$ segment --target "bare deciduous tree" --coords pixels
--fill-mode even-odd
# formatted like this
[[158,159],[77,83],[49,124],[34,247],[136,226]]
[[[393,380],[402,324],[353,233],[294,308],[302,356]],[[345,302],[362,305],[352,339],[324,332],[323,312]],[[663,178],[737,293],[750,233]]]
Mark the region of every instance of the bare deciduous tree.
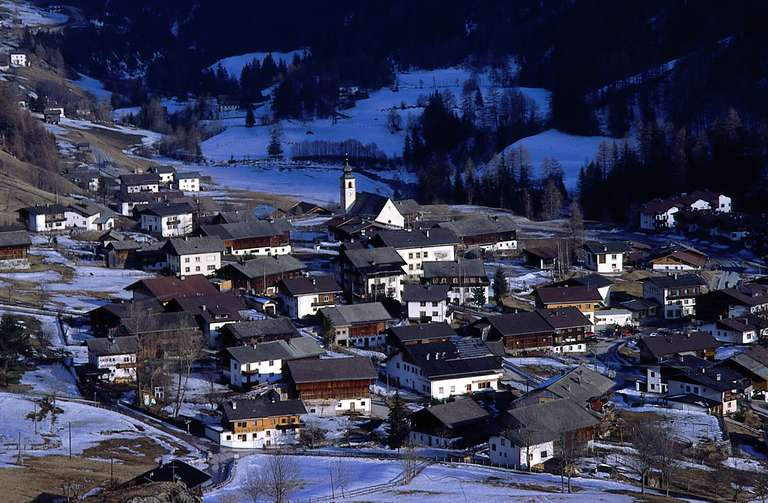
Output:
[[[568,432],[561,435],[559,441],[560,453],[559,458],[560,462],[561,480],[561,484],[568,493],[572,493],[571,479],[575,472],[578,459],[583,455],[583,445],[579,440],[576,432]],[[563,478],[565,482],[563,485]]]
[[302,482],[298,464],[295,458],[280,452],[278,452],[270,457],[266,465],[262,469],[259,477],[264,494],[268,496],[276,503],[286,503],[292,494],[301,487]]
[[655,421],[646,420],[635,424],[632,430],[631,442],[636,451],[629,461],[632,467],[639,476],[641,481],[641,493],[645,493],[648,477],[656,465],[656,461],[660,436],[658,432],[659,428]]
[[418,458],[412,444],[409,443],[405,448],[401,450],[402,456],[401,461],[403,469],[403,484],[407,484],[411,482],[416,475],[418,463]]
[[172,356],[175,361],[176,386],[176,390],[173,415],[175,417],[179,415],[186,393],[187,386],[194,362],[200,358],[201,354],[203,341],[201,336],[183,333],[175,335],[177,341],[175,350]]

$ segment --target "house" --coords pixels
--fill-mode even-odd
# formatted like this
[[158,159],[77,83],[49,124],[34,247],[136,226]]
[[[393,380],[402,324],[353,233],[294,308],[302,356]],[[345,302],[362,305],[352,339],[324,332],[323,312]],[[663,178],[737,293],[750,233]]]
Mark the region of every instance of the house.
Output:
[[59,109],[46,108],[43,112],[43,118],[45,123],[58,125],[59,124],[63,114]]
[[348,161],[340,178],[340,207],[344,214],[344,219],[351,219],[358,218],[378,223],[395,228],[403,228],[406,221],[390,198],[367,192],[357,193],[356,181]]
[[672,395],[689,394],[706,398],[717,403],[717,412],[725,416],[738,410],[738,398],[752,395],[752,384],[750,380],[739,372],[729,368],[718,365],[709,368],[679,373],[669,377],[668,384],[668,393]]
[[242,263],[236,262],[227,262],[219,273],[221,277],[231,281],[233,288],[249,292],[256,295],[276,295],[278,283],[284,279],[294,278],[302,276],[306,268],[304,263],[290,255],[260,256],[248,260]]
[[539,244],[526,246],[523,251],[525,256],[527,265],[538,269],[547,270],[555,269],[558,263],[559,257],[563,255],[563,251],[559,249],[558,244]]
[[173,299],[202,296],[214,295],[218,293],[216,287],[203,275],[197,274],[195,275],[188,275],[180,278],[172,277],[164,277],[148,278],[140,280],[126,287],[125,290],[131,292],[134,301],[153,299],[165,305]]
[[224,244],[220,239],[212,237],[185,237],[183,238],[172,238],[167,241],[164,247],[167,257],[168,267],[172,274],[182,277],[201,274],[207,276],[214,275],[221,266],[221,257],[224,250]]
[[390,247],[395,249],[407,264],[402,267],[410,279],[420,278],[423,273],[422,262],[455,261],[455,248],[458,243],[458,239],[450,229],[434,228],[436,229],[417,230],[411,231],[403,230],[381,231],[372,238],[372,245],[379,247]]
[[441,400],[457,395],[469,394],[479,391],[497,389],[502,375],[501,359],[481,340],[469,338],[455,338],[445,342],[429,342],[403,346],[387,359],[385,372],[389,380],[397,386],[409,389],[434,399]]
[[365,348],[383,346],[385,341],[384,331],[388,329],[395,321],[381,302],[372,302],[348,305],[340,305],[333,307],[325,307],[319,310],[322,319],[326,339],[339,346],[348,347],[360,347]]
[[286,361],[308,358],[317,358],[325,352],[311,337],[294,337],[287,340],[282,339],[242,346],[230,347],[225,350],[229,360],[229,371],[230,385],[234,388],[250,389],[251,387],[274,382],[282,378],[282,371],[283,365]]
[[611,304],[611,290],[614,284],[614,281],[598,273],[591,273],[581,276],[575,276],[559,282],[553,283],[551,286],[563,287],[561,286],[572,287],[577,286],[592,289],[596,289],[602,298],[603,304],[607,306]]
[[650,318],[656,319],[659,305],[653,301],[627,296],[623,296],[619,299],[612,303],[620,309],[625,309],[631,312],[632,321],[635,326],[638,326]]
[[755,345],[743,352],[730,357],[722,362],[721,365],[735,370],[747,377],[751,379],[752,385],[754,392],[762,394],[763,400],[768,400],[768,350],[764,347]]
[[244,318],[243,314],[249,309],[240,298],[230,292],[218,292],[212,295],[203,295],[173,299],[167,306],[168,311],[179,311],[186,312],[195,317],[210,348],[222,347],[219,332],[222,327],[228,324],[241,322]]
[[653,271],[672,272],[701,271],[708,262],[708,258],[705,254],[689,249],[675,249],[666,251],[647,261]]
[[119,326],[129,322],[130,319],[139,316],[147,316],[164,312],[164,305],[156,299],[152,298],[147,298],[142,300],[137,300],[129,302],[117,302],[107,303],[88,312],[88,315],[94,336],[99,337],[104,337],[116,333]]
[[682,210],[708,210],[725,213],[729,213],[732,209],[731,198],[725,195],[706,190],[704,191],[697,191],[690,194],[685,193],[662,199],[656,199],[643,205],[640,212],[640,229],[651,231],[669,229],[676,226],[676,214]]
[[197,172],[179,172],[174,175],[175,181],[174,189],[184,192],[200,192],[200,174]]
[[360,357],[313,360],[292,360],[285,364],[286,379],[291,397],[301,399],[307,405],[309,413],[322,416],[360,413],[366,415],[371,412],[371,400],[370,387],[377,379],[377,372],[369,358]]
[[706,284],[701,277],[695,274],[675,274],[668,276],[654,276],[643,279],[643,297],[648,300],[652,300],[658,303],[662,310],[661,314],[664,319],[676,319],[696,315],[696,300],[698,295],[706,292]]
[[289,318],[266,318],[266,319],[246,321],[234,324],[225,325],[221,331],[221,338],[225,347],[230,347],[246,345],[252,346],[259,343],[282,340],[287,341],[301,336]]
[[156,173],[143,173],[137,174],[131,174],[119,175],[121,192],[125,194],[145,192],[158,192],[161,184],[161,177]]
[[459,249],[464,250],[477,249],[487,252],[508,252],[517,250],[517,225],[512,217],[505,215],[498,215],[494,216],[474,216],[449,222],[439,223],[438,227],[450,229],[459,237]]
[[403,269],[405,262],[395,249],[390,247],[375,248],[343,249],[334,261],[336,276],[337,280],[342,287],[348,300],[355,302],[367,302],[390,298],[400,301],[402,292],[402,283],[405,278],[405,273]]
[[148,173],[156,174],[159,178],[159,183],[166,188],[170,188],[174,180],[176,173],[176,169],[172,166],[153,166],[148,169]]
[[173,460],[166,463],[161,462],[159,466],[140,475],[124,483],[122,487],[127,488],[141,486],[147,484],[151,484],[165,482],[183,484],[197,496],[202,498],[202,486],[211,479],[210,475],[180,460]]
[[192,233],[194,229],[194,210],[189,204],[185,203],[169,203],[150,204],[140,211],[140,228],[145,231],[163,237],[176,237],[185,236]]
[[11,67],[29,67],[31,64],[28,57],[25,53],[9,53],[9,63]]
[[614,308],[610,309],[604,309],[594,312],[594,328],[600,330],[608,330],[617,327],[634,327],[639,324],[634,319],[633,313],[629,309]]
[[158,192],[143,192],[121,193],[117,197],[117,203],[113,206],[122,216],[133,216],[139,213],[141,209],[153,204],[157,205],[164,204],[177,204],[186,202],[183,193],[176,191],[167,191]]
[[285,209],[277,209],[277,215],[289,218],[296,217],[328,217],[332,216],[332,212],[328,209],[311,202],[304,201],[300,201]]
[[33,232],[45,232],[66,231],[67,220],[65,215],[66,207],[59,204],[48,204],[23,208],[20,212],[21,216],[27,227],[27,229]]
[[408,346],[433,342],[441,342],[445,343],[456,338],[458,333],[447,323],[427,323],[429,324],[403,325],[390,327],[386,332],[386,341],[388,348],[388,353],[393,353]]
[[468,329],[480,335],[483,340],[494,341],[501,341],[507,352],[516,353],[530,351],[547,351],[552,350],[554,343],[554,329],[543,317],[536,312],[519,312],[515,313],[486,317],[469,325]]
[[104,371],[104,376],[107,381],[122,384],[136,381],[136,360],[139,349],[139,339],[135,336],[120,337],[93,338],[86,341],[89,364],[95,368]]
[[217,431],[219,444],[223,447],[232,448],[250,449],[276,447],[287,445],[297,444],[302,426],[301,417],[307,413],[305,406],[301,400],[280,400],[271,395],[254,399],[237,399],[223,403],[221,408],[223,414],[221,432]]
[[477,288],[481,290],[485,299],[490,299],[490,281],[485,271],[484,262],[480,259],[461,259],[451,262],[423,262],[423,268],[422,283],[429,285],[449,285],[448,300],[456,305],[462,305],[467,302],[472,302]]
[[768,285],[763,285],[756,283],[745,283],[735,287],[712,291],[698,295],[696,299],[696,318],[700,320],[711,321],[723,318],[731,318],[752,315],[758,315],[768,312]]
[[584,243],[585,257],[585,266],[589,269],[601,273],[611,273],[615,274],[623,271],[624,263],[624,255],[630,252],[630,248],[625,243],[617,242],[606,242],[588,241]]
[[66,207],[64,213],[66,221],[65,226],[70,229],[79,229],[93,231],[111,230],[114,226],[114,214],[109,210],[94,204],[79,202]]
[[141,268],[141,262],[138,256],[138,250],[145,244],[136,241],[128,240],[126,241],[111,241],[106,244],[103,251],[105,258],[105,265],[109,268],[132,269],[137,269]]
[[29,267],[28,253],[32,243],[29,235],[26,230],[0,230],[0,269],[25,269]]
[[584,364],[574,367],[559,377],[551,379],[539,387],[531,391],[514,402],[518,407],[567,399],[572,401],[579,406],[597,412],[603,411],[616,385],[614,381]]
[[636,390],[657,394],[667,394],[669,378],[674,375],[681,373],[696,371],[704,372],[708,368],[714,365],[712,361],[701,358],[691,354],[682,354],[677,356],[664,359],[656,363],[649,363],[645,364],[645,382],[641,379],[636,380]]
[[759,340],[761,333],[761,329],[747,317],[740,317],[738,318],[725,318],[704,324],[700,327],[702,331],[706,332],[714,336],[717,341],[727,344],[750,344],[755,343]]
[[543,308],[536,309],[536,313],[553,329],[553,350],[557,353],[586,352],[586,344],[585,340],[587,333],[592,330],[592,322],[575,307],[563,307],[565,308],[541,309]]
[[203,235],[217,237],[223,240],[228,254],[235,255],[279,255],[290,254],[292,250],[290,236],[291,225],[284,221],[271,222],[260,220],[251,220],[246,222],[211,225],[202,225],[200,230]]
[[710,360],[714,359],[715,353],[720,344],[710,333],[700,332],[688,332],[680,334],[654,335],[642,337],[637,342],[641,362],[648,363],[657,363],[664,360],[684,355],[691,355]]
[[451,449],[461,449],[471,447],[487,441],[490,434],[494,429],[492,417],[486,410],[471,398],[460,398],[452,401],[423,408],[411,414],[409,418],[410,428],[409,438],[413,445]]
[[395,200],[394,202],[395,206],[404,218],[406,228],[413,228],[416,223],[422,220],[422,208],[416,200],[412,199]]
[[277,285],[278,293],[284,313],[294,319],[300,319],[317,314],[319,309],[325,307],[333,307],[340,299],[343,290],[333,278],[326,276],[303,276],[282,280]]
[[[140,347],[154,355],[168,353],[172,354],[177,353],[179,349],[188,346],[191,341],[202,343],[203,339],[198,323],[193,316],[185,312],[163,312],[144,315],[137,315],[123,320],[123,324],[118,327],[117,335],[121,336],[125,335],[138,336]],[[138,357],[140,362],[142,358],[141,351]]]
[[561,399],[509,409],[503,419],[504,431],[489,438],[489,456],[492,464],[522,469],[530,469],[543,464],[557,456],[556,447],[562,445],[562,441],[569,437],[574,441],[587,444],[594,438],[595,429],[600,422],[600,416],[596,412],[588,410],[573,400]]
[[437,285],[422,285],[406,284],[403,288],[403,302],[406,307],[406,314],[408,319],[415,322],[428,323],[432,322],[441,323],[445,321],[450,322],[451,315],[448,309],[449,299],[448,295],[451,290],[452,286],[443,284]]
[[593,287],[579,286],[550,286],[538,288],[533,292],[537,307],[543,307],[549,309],[568,307],[575,307],[580,311],[588,318],[590,322],[594,323],[594,314],[601,306],[603,302],[603,298],[599,291]]

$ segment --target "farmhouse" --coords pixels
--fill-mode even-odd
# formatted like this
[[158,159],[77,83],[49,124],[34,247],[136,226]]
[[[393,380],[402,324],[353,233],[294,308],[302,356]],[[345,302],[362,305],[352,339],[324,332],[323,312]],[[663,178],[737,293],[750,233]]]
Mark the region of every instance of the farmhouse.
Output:
[[484,262],[480,259],[461,259],[451,262],[423,262],[423,271],[422,282],[427,285],[449,285],[448,300],[455,304],[460,305],[472,300],[477,289],[481,290],[485,299],[490,299],[490,282],[485,271]]
[[226,402],[222,405],[222,431],[218,433],[218,440],[221,446],[231,448],[239,448],[250,449],[276,447],[298,443],[299,435],[302,426],[301,417],[306,414],[306,408],[301,400],[280,400],[268,393],[269,396],[252,399],[243,399]]
[[139,347],[139,339],[135,336],[125,336],[123,337],[91,338],[86,341],[88,349],[88,361],[95,369],[103,371],[105,380],[117,383],[123,383],[136,382],[136,360]]
[[162,203],[157,204],[150,204],[140,212],[140,225],[141,229],[150,233],[164,237],[176,237],[185,236],[192,233],[194,229],[194,211],[188,203],[174,203],[170,204]]
[[167,257],[167,263],[170,271],[177,276],[182,277],[201,274],[207,276],[214,275],[221,266],[221,257],[224,250],[223,242],[219,238],[203,237],[170,238],[164,247]]
[[432,229],[409,231],[404,230],[392,231],[381,231],[373,237],[372,242],[374,246],[395,248],[406,263],[403,267],[404,271],[410,279],[422,277],[423,272],[422,263],[429,261],[455,261],[455,250],[458,240],[451,230],[447,229],[436,228]]
[[32,243],[29,235],[26,230],[11,230],[7,231],[0,231],[0,268],[4,269],[25,268],[29,268],[28,252]]
[[259,220],[253,220],[245,222],[213,225],[203,225],[200,230],[203,235],[217,237],[223,240],[228,254],[237,255],[282,255],[291,253],[290,231],[292,227],[286,222],[271,222]]
[[403,269],[405,262],[397,251],[389,246],[384,248],[356,249],[346,249],[341,251],[339,256],[334,261],[337,280],[343,289],[347,299],[355,302],[380,300],[388,297],[400,301],[402,288],[401,284],[405,277],[405,273]]
[[365,348],[383,346],[385,338],[383,333],[395,321],[381,302],[372,302],[323,308],[319,312],[323,320],[324,328],[327,340],[331,340],[336,345],[347,347],[353,346]]
[[437,227],[449,229],[459,238],[459,248],[463,250],[476,249],[484,251],[494,251],[505,252],[517,250],[517,226],[511,217],[503,215],[496,216],[474,216],[449,222],[439,223]]
[[422,323],[450,321],[450,313],[448,309],[450,285],[418,285],[406,284],[403,288],[403,302],[406,307],[406,314],[409,320]]
[[230,385],[235,388],[249,389],[254,386],[277,381],[282,377],[283,364],[290,360],[319,357],[325,352],[311,337],[294,337],[287,340],[283,339],[253,344],[252,346],[239,346],[226,348],[226,352],[229,358],[229,369]]
[[332,307],[340,300],[342,289],[333,278],[326,276],[302,276],[280,280],[277,286],[283,310],[290,318],[299,319],[317,314],[318,310],[325,307]]

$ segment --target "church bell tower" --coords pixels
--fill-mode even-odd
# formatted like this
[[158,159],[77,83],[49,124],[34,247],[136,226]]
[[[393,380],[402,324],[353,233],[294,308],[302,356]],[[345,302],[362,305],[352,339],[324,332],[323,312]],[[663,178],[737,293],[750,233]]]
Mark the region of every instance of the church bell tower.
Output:
[[340,179],[340,202],[341,206],[346,213],[353,204],[354,204],[356,196],[356,180],[352,173],[352,171],[347,158],[345,161],[344,171]]

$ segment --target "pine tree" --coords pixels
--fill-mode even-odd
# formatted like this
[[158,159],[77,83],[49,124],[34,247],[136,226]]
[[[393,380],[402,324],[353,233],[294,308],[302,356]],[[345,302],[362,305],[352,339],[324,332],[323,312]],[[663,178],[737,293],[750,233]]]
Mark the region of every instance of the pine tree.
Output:
[[509,290],[509,286],[504,275],[501,267],[497,267],[495,271],[493,281],[494,295],[494,299],[497,305],[501,306],[504,297],[508,296]]
[[562,209],[562,193],[553,178],[547,178],[542,196],[542,200],[541,217],[546,220],[551,220],[559,217]]
[[248,107],[245,120],[245,124],[247,128],[252,128],[255,124],[255,118],[253,110],[251,107]]
[[478,287],[473,289],[472,294],[472,302],[479,306],[484,306],[487,301],[484,288]]
[[281,143],[282,131],[278,123],[270,129],[270,142],[267,148],[267,152],[269,156],[276,157],[280,157],[283,152]]
[[397,390],[390,406],[387,422],[389,427],[389,431],[387,439],[387,445],[392,449],[398,449],[405,444],[409,434],[409,428],[406,419],[407,412],[403,400]]
[[467,196],[464,184],[462,179],[462,175],[460,171],[456,170],[454,177],[453,194],[453,198],[455,202],[459,204],[463,204],[467,203]]

